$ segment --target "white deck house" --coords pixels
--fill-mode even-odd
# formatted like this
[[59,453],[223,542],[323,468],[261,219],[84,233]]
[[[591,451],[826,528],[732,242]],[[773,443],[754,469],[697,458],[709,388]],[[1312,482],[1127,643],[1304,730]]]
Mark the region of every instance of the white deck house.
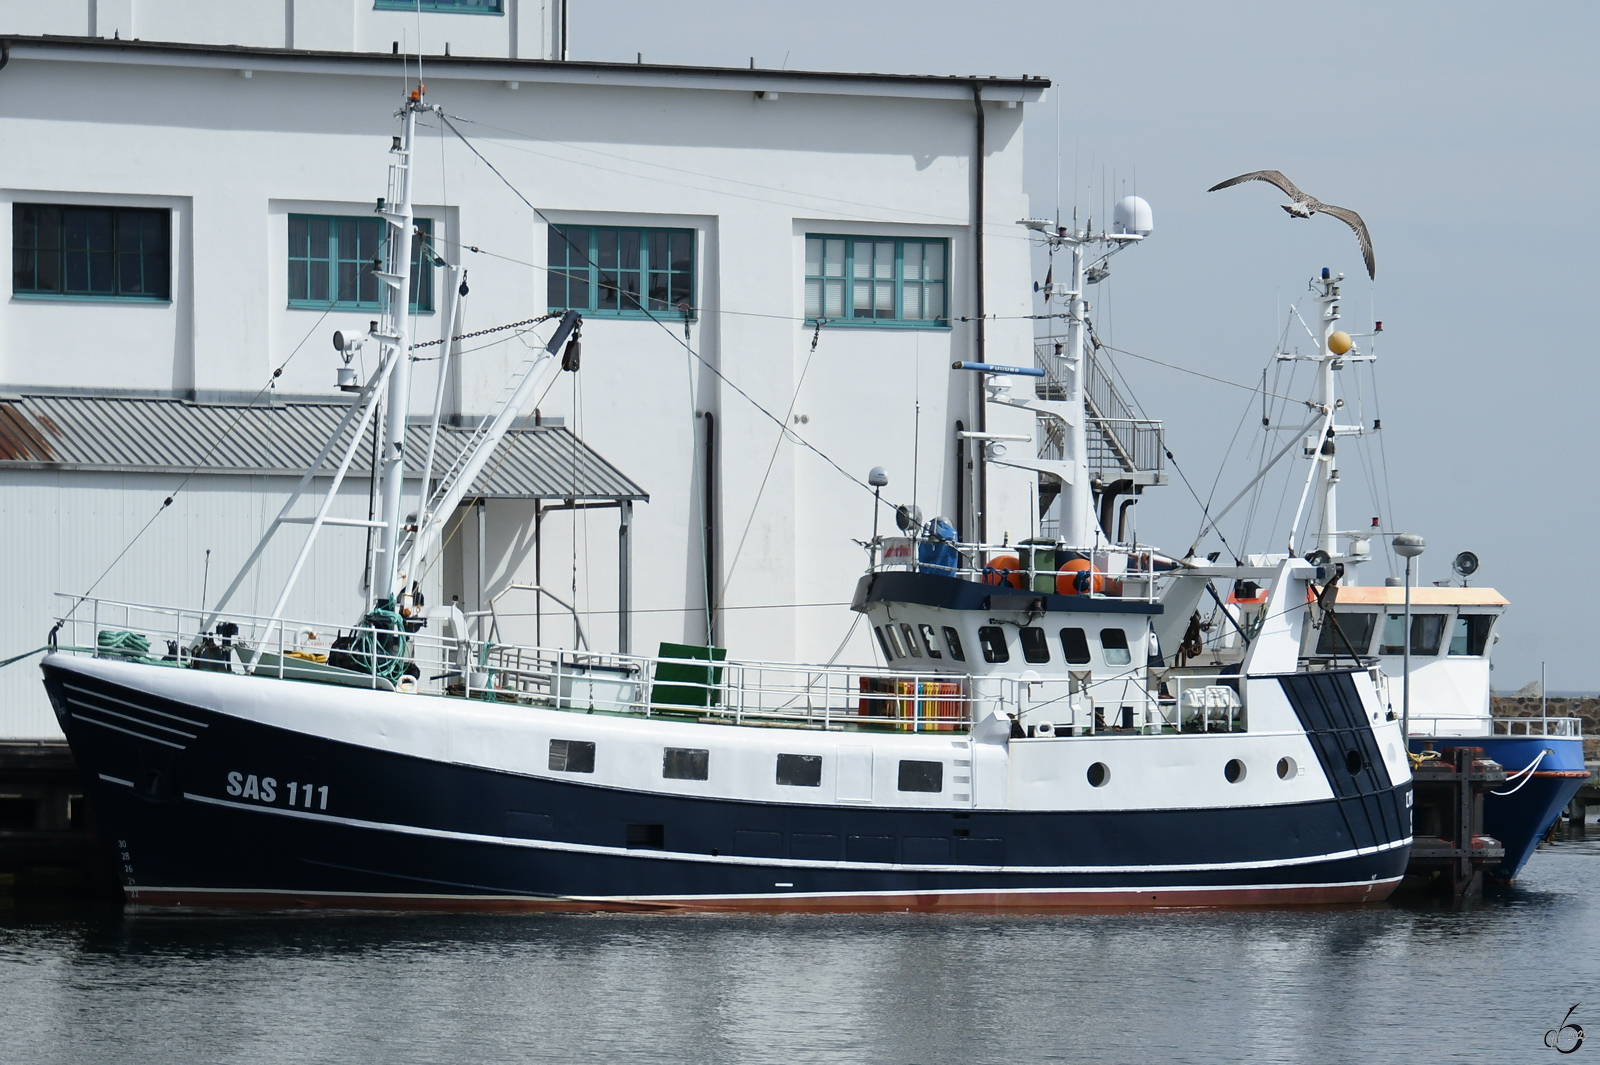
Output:
[[[912,502],[975,529],[973,471],[956,465],[955,423],[974,426],[977,375],[950,370],[955,359],[1031,365],[1030,279],[1022,175],[1022,105],[1042,98],[1045,80],[849,74],[563,62],[559,3],[430,0],[422,16],[426,89],[472,146],[433,123],[417,157],[418,209],[434,256],[417,291],[416,340],[437,340],[444,329],[447,263],[469,271],[458,334],[514,323],[569,306],[584,312],[582,372],[562,375],[508,452],[527,468],[463,511],[426,591],[477,610],[513,582],[540,583],[577,608],[592,646],[652,651],[660,640],[714,641],[746,659],[828,658],[852,626],[848,604],[873,520],[868,468],[890,468],[885,502]],[[0,573],[10,603],[0,618],[0,659],[42,644],[62,590],[100,596],[193,605],[231,579],[309,455],[298,435],[347,395],[336,390],[332,332],[364,330],[376,298],[362,279],[396,106],[415,80],[416,15],[386,1],[260,5],[252,15],[179,0],[93,0],[76,4],[0,3],[1,253],[14,265],[0,311]],[[458,341],[446,409],[461,424],[481,414],[546,326]],[[352,624],[361,613],[364,533],[349,528],[323,534],[330,550],[302,584],[289,614]],[[57,735],[35,669],[29,663],[0,670],[0,738]],[[573,618],[551,600],[518,591],[497,604],[517,640],[572,644]],[[987,489],[993,513],[1029,514],[1035,474],[991,466]],[[238,610],[268,609],[299,532],[292,531]],[[438,360],[417,363],[414,414],[430,409]],[[990,431],[1031,433],[1028,412],[990,408]],[[619,515],[630,515],[631,588],[619,588]],[[860,628],[840,660],[871,661],[868,631]],[[346,486],[348,515],[366,517],[367,486]],[[979,343],[976,263],[982,259],[985,327]],[[532,437],[555,432],[567,443],[540,451]],[[1032,532],[990,524],[991,539]]]

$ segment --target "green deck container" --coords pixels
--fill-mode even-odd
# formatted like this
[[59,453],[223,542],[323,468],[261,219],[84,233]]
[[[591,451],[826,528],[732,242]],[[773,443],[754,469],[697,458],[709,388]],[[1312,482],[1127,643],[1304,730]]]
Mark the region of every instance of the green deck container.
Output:
[[[699,666],[681,662],[657,662],[655,667],[651,701],[654,706],[706,707],[718,705],[720,701],[720,686],[723,670],[720,666]],[[709,662],[725,661],[726,649],[711,647],[663,642],[659,646],[659,658],[697,659]]]

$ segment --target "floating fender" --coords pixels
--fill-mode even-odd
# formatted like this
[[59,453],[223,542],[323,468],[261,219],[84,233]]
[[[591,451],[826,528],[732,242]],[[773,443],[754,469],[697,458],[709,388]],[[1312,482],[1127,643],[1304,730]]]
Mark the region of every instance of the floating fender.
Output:
[[1086,559],[1074,559],[1067,562],[1061,567],[1062,571],[1056,579],[1056,592],[1061,595],[1100,594],[1105,590],[1105,576]]
[[1020,561],[1016,555],[1006,555],[991,559],[984,569],[983,578],[985,584],[997,586],[1006,586],[1019,589],[1024,588],[1024,576],[1020,572]]

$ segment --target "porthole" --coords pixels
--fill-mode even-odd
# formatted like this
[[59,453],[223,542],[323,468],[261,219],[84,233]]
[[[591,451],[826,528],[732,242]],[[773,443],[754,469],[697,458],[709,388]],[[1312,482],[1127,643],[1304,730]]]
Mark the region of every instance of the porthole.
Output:
[[1363,767],[1363,759],[1359,751],[1352,750],[1347,753],[1345,761],[1347,769],[1352,776],[1359,774]]
[[1245,778],[1246,772],[1246,766],[1242,760],[1235,758],[1228,761],[1224,768],[1224,774],[1227,781],[1231,784],[1237,784]]
[[1276,771],[1280,779],[1288,780],[1297,775],[1297,764],[1292,758],[1284,757],[1278,761]]
[[1105,763],[1097,762],[1091,765],[1087,772],[1087,779],[1091,786],[1098,788],[1104,786],[1109,782],[1110,774],[1109,768]]

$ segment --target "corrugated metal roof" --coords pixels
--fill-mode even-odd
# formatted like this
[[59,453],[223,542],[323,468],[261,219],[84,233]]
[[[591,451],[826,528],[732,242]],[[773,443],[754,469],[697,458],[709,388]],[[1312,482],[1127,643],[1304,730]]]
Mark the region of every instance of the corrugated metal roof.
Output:
[[[0,467],[255,475],[296,475],[304,473],[348,409],[348,402],[288,402],[249,404],[204,404],[173,398],[27,394],[0,398]],[[648,500],[642,489],[562,426],[529,426],[509,432],[468,493],[468,497],[597,500]],[[441,431],[435,469],[447,468],[466,444],[472,430],[446,426]],[[427,444],[427,426],[414,424],[408,428],[406,455],[411,472],[422,462]],[[351,476],[369,477],[372,433],[369,427],[351,469]],[[322,468],[332,474],[336,456]]]

